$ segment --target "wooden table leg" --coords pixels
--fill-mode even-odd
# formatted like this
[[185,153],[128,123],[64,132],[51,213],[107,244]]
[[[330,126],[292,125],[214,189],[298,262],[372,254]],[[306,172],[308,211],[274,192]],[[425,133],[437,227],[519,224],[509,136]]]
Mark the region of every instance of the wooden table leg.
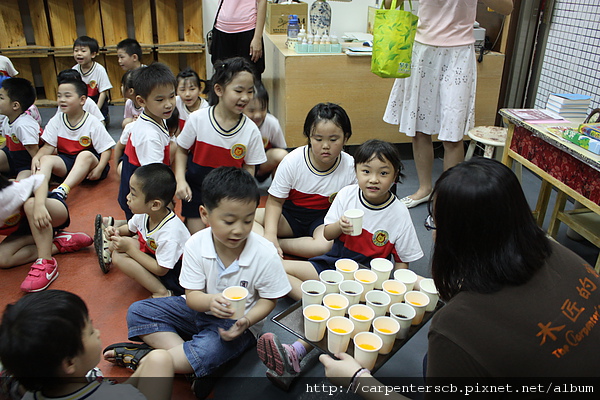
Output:
[[564,211],[567,198],[566,194],[562,191],[558,191],[557,197],[556,199],[556,203],[551,216],[550,223],[548,229],[548,234],[554,238],[556,238],[560,224],[560,220],[558,218],[559,213]]
[[535,210],[533,212],[535,218],[538,226],[542,227],[543,225],[547,209],[552,188],[552,186],[547,181],[543,180],[542,181]]

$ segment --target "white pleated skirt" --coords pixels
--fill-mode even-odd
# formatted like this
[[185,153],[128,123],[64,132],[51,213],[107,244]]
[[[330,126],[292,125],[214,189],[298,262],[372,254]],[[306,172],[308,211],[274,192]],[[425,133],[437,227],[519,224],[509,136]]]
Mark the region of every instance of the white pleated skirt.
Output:
[[474,125],[475,92],[476,86],[476,57],[473,45],[450,47],[436,47],[415,42],[413,48],[411,77],[395,80],[383,118],[386,123],[399,125],[399,131],[413,138],[417,132],[432,135],[438,135],[439,140],[455,142],[460,141]]

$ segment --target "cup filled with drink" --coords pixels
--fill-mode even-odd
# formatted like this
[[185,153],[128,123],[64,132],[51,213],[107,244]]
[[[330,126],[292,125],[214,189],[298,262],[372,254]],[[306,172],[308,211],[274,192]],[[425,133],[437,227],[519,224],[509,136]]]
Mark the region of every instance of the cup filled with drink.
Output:
[[378,354],[383,344],[381,338],[376,334],[369,332],[360,332],[354,338],[354,357],[361,366],[370,370],[375,366]]
[[351,334],[354,329],[354,324],[350,319],[340,316],[330,317],[326,324],[328,335],[328,351],[334,354],[346,352],[350,339]]
[[305,338],[310,341],[317,342],[323,339],[326,329],[326,323],[330,316],[329,310],[322,305],[312,304],[303,309],[304,323]]
[[241,286],[230,286],[223,291],[223,296],[227,299],[230,304],[229,308],[233,311],[232,319],[239,319],[244,316],[245,312],[245,307],[246,299],[249,293],[247,289]]

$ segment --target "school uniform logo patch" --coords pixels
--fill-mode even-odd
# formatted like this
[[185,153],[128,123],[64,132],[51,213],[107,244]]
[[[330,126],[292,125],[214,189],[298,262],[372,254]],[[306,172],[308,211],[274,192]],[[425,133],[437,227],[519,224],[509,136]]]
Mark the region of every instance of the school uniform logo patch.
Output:
[[231,149],[231,156],[235,159],[237,160],[243,158],[246,154],[246,146],[242,144],[235,144]]
[[87,136],[81,136],[79,140],[79,144],[84,147],[89,147],[91,144],[91,138]]
[[158,247],[156,241],[152,238],[147,238],[147,243],[148,247],[154,251],[156,251],[157,247]]
[[17,213],[18,214],[14,214],[6,219],[4,222],[5,227],[6,226],[10,226],[11,227],[17,225],[21,219],[21,214]]
[[388,243],[389,239],[389,235],[387,231],[383,230],[378,230],[373,234],[372,239],[373,244],[379,247],[383,246]]
[[18,137],[14,134],[11,135],[11,141],[12,139],[13,143],[18,144],[21,142],[19,141]]
[[334,200],[338,193],[336,192],[332,194],[331,194],[328,199],[328,200],[330,204],[333,203]]
[[240,286],[246,288],[248,287],[249,282],[245,280],[244,280],[240,281],[239,287]]

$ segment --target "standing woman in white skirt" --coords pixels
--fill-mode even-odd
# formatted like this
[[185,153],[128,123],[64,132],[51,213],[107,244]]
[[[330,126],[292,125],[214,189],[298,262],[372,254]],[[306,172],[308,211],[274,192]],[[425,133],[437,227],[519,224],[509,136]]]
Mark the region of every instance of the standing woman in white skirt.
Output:
[[[409,208],[416,206],[429,200],[432,189],[433,145],[431,136],[437,134],[444,147],[444,171],[464,160],[463,138],[474,125],[475,92],[476,86],[476,57],[474,47],[473,27],[476,16],[477,0],[419,0],[419,19],[412,56],[412,70],[410,78],[396,79],[390,95],[383,119],[387,123],[399,125],[399,131],[412,138],[413,151],[420,188],[413,194],[400,199]],[[504,15],[510,14],[513,4],[513,0],[482,0],[486,5],[494,11]],[[385,0],[386,7],[390,8],[391,0]]]

